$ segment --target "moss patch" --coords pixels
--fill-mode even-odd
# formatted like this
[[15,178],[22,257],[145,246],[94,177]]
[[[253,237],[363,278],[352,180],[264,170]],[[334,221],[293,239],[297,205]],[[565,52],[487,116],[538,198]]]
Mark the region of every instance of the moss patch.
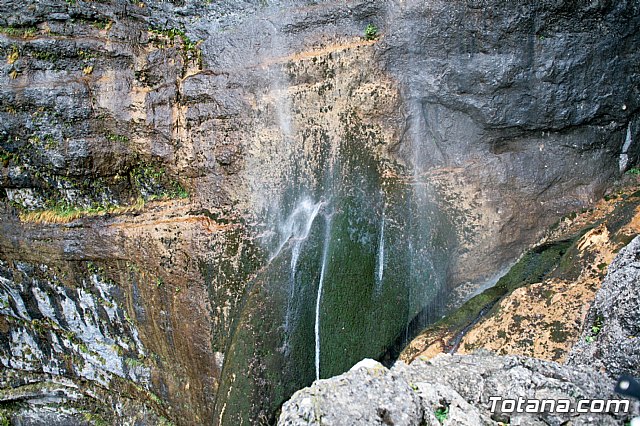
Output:
[[[466,302],[458,309],[444,318],[430,326],[422,332],[420,336],[437,336],[436,339],[444,335],[458,333],[474,322],[484,309],[488,311],[487,317],[496,311],[498,301],[516,289],[526,285],[541,281],[558,266],[570,247],[578,237],[575,238],[541,245],[527,252],[494,286],[475,296]],[[400,358],[406,360],[412,360],[421,353],[422,349],[410,346],[405,349]],[[425,347],[432,343],[432,339],[427,339]]]

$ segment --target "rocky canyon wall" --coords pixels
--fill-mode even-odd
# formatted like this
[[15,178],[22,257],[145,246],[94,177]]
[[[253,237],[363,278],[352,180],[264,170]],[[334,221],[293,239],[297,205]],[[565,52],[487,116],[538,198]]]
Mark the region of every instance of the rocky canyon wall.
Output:
[[[638,161],[640,124],[638,119],[640,6],[634,1],[561,2],[447,1],[316,2],[106,1],[0,1],[0,183],[0,358],[5,409],[11,416],[45,416],[44,404],[71,404],[58,418],[95,423],[97,417],[183,424],[273,423],[278,404],[315,378],[339,374],[363,357],[381,357],[394,343],[411,337],[412,328],[435,319],[492,279],[562,215],[591,204],[615,177]],[[363,36],[368,23],[378,28],[374,37]],[[64,387],[65,397],[50,390]]]

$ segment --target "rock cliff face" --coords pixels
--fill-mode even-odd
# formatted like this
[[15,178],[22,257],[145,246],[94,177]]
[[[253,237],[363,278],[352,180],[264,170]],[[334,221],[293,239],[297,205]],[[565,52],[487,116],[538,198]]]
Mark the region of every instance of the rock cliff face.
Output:
[[610,271],[590,308],[581,338],[572,350],[568,360],[568,365],[589,364],[611,377],[616,379],[622,374],[640,376],[638,357],[640,353],[638,306],[638,289],[640,282],[638,275],[640,267],[640,237],[636,237],[629,245],[622,250],[610,267]]
[[579,342],[582,329],[586,325],[592,326],[595,319],[587,319],[587,313],[615,255],[640,233],[640,196],[637,177],[627,173],[620,185],[591,209],[566,216],[543,239],[541,243],[525,254],[493,287],[470,299],[459,309],[426,328],[404,350],[399,357],[407,363],[419,356],[430,357],[441,352],[472,353],[481,348],[500,354],[522,355],[564,363],[575,343]]
[[[137,419],[127,407],[144,404],[143,417],[182,424],[270,422],[279,403],[317,377],[341,373],[362,357],[378,357],[392,345],[461,300],[507,264],[564,213],[589,204],[602,193],[612,179],[638,160],[639,5],[632,1],[567,2],[433,1],[334,2],[84,1],[0,1],[0,164],[0,302],[0,358],[6,415],[23,416],[46,405],[72,401],[74,419]],[[61,383],[75,390],[52,400],[43,397]],[[367,39],[362,35],[369,22],[379,31]]]
[[566,424],[621,424],[638,414],[638,403],[630,400],[627,412],[609,410],[593,413],[514,412],[506,405],[496,402],[493,410],[491,396],[502,399],[566,399],[575,404],[577,399],[621,399],[614,392],[614,381],[622,374],[638,376],[638,319],[637,315],[638,259],[640,252],[640,236],[636,238],[621,251],[613,262],[590,310],[585,329],[570,355],[566,365],[522,356],[497,356],[484,350],[472,355],[457,355],[440,354],[430,360],[420,356],[408,365],[400,361],[389,370],[372,360],[363,361],[344,374],[327,380],[315,381],[312,386],[299,391],[283,405],[278,425],[320,424],[329,425],[353,424],[440,425],[485,425],[508,424],[545,425]]

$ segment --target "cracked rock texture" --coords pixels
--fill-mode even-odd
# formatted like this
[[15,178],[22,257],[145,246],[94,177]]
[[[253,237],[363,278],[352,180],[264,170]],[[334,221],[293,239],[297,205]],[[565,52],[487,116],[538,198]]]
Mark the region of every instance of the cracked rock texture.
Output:
[[588,312],[583,333],[569,355],[568,364],[589,364],[615,380],[622,374],[640,377],[640,301],[639,296],[640,276],[640,237],[636,237],[628,246],[623,249],[609,267],[607,275]]
[[564,362],[575,344],[583,340],[582,331],[585,326],[591,329],[597,316],[589,319],[587,313],[604,281],[609,266],[618,252],[640,233],[640,195],[637,176],[627,174],[620,184],[591,209],[566,216],[544,237],[543,241],[524,256],[491,288],[472,298],[459,309],[423,330],[402,352],[400,358],[408,363],[419,356],[431,357],[440,352],[472,353],[481,348],[503,355],[521,355],[560,362]]
[[[333,372],[364,357],[376,357],[423,324],[414,317],[433,318],[452,307],[510,263],[563,214],[591,205],[620,173],[637,163],[639,154],[640,6],[636,1],[501,1],[495,0],[371,1],[0,0],[0,350],[1,376],[32,374],[45,390],[65,377],[84,394],[70,416],[94,423],[119,417],[133,424],[137,418],[123,407],[136,400],[152,418],[187,425],[274,422],[276,409],[293,391],[282,386],[283,318],[275,315],[287,304],[277,297],[283,282],[259,282],[269,266],[280,223],[304,195],[319,201],[331,166],[337,164],[347,203],[360,196],[335,243],[343,253],[364,252],[347,279],[373,276],[379,221],[387,211],[387,237],[395,240],[398,265],[391,279],[424,261],[430,278],[414,277],[415,281],[434,285],[427,301],[404,289],[384,304],[401,312],[375,340],[364,332],[358,315],[324,304],[342,316],[324,335],[334,339]],[[43,414],[40,393],[24,393],[5,415],[20,420],[31,407]],[[313,369],[305,369],[289,386],[300,388],[312,382]],[[359,308],[372,300],[373,279],[369,278],[364,299],[345,298]],[[365,41],[362,33],[369,22],[379,29],[378,39]],[[340,346],[347,336],[356,341],[359,352]],[[7,379],[2,388],[8,391],[27,385]],[[96,387],[117,397],[92,398]],[[308,282],[318,283],[318,270],[312,270]],[[260,344],[239,347],[245,337]],[[430,225],[429,232],[414,231],[421,224]],[[279,257],[275,263],[287,266],[290,258]],[[57,400],[59,410],[72,395]],[[378,331],[374,306],[372,331]]]
[[[491,412],[491,402],[489,398],[494,396],[503,399],[567,399],[574,408],[579,399],[614,398],[613,382],[604,375],[584,367],[568,367],[552,362],[523,357],[484,354],[468,355],[452,355],[442,354],[428,361],[416,360],[409,365],[399,362],[390,370],[370,360],[339,376],[314,382],[312,386],[299,391],[283,405],[277,425],[389,425],[496,425],[501,424],[524,425],[558,425],[570,423],[574,425],[618,425],[638,411],[636,402],[630,403],[630,414],[540,413],[511,413],[509,408],[503,411],[501,402],[497,402],[495,412]],[[435,414],[446,409],[447,414],[441,423]]]

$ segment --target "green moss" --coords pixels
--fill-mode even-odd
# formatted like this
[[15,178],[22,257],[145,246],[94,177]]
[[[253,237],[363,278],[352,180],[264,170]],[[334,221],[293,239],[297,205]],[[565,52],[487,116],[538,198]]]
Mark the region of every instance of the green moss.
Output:
[[566,342],[569,335],[566,330],[564,322],[555,321],[550,324],[551,334],[551,340],[558,343],[562,343]]
[[156,166],[148,163],[140,163],[134,168],[130,172],[131,179],[137,189],[145,200],[156,200],[178,198],[189,198],[189,192],[176,180],[169,177],[165,168]]
[[[408,250],[387,255],[384,278],[378,287],[376,280],[377,243],[380,235],[380,216],[385,202],[379,163],[368,148],[377,144],[375,128],[361,122],[351,113],[343,117],[344,137],[340,142],[338,159],[331,156],[334,141],[325,133],[312,131],[304,135],[314,149],[313,179],[324,183],[311,196],[315,199],[328,198],[326,211],[317,216],[303,247],[298,254],[295,274],[291,271],[292,249],[288,245],[249,282],[241,305],[230,303],[237,321],[231,328],[233,332],[231,343],[223,348],[226,355],[216,406],[223,423],[236,424],[265,416],[272,416],[278,406],[296,390],[309,384],[315,377],[315,313],[323,254],[326,248],[327,258],[320,307],[320,375],[326,377],[341,373],[364,357],[380,357],[415,315],[426,305],[432,305],[437,298],[438,271],[429,268],[421,254],[410,256],[406,235],[415,236],[415,246],[445,245],[454,234],[433,227],[412,219],[426,215],[423,204],[410,204],[411,218],[406,218],[405,211],[408,186],[401,186],[394,200],[387,201],[398,210],[386,213],[400,222],[389,221],[384,235],[390,249]],[[292,170],[291,186],[286,190],[282,204],[293,210],[303,189],[299,183],[308,177],[309,170]],[[218,288],[224,288],[219,281],[235,272],[232,268],[221,270],[208,266]],[[216,288],[210,298],[226,308],[228,296]],[[441,265],[439,256],[445,257],[440,246],[433,249],[433,264]],[[323,213],[331,213],[330,219]]]
[[73,219],[78,217],[98,214],[106,212],[110,206],[102,206],[98,205],[94,207],[86,208],[70,204],[66,201],[52,200],[47,200],[47,208],[39,212],[45,215],[47,214],[62,219]]
[[[453,333],[460,331],[470,324],[480,315],[483,310],[489,310],[488,316],[497,312],[497,301],[519,287],[543,281],[545,277],[557,267],[575,240],[571,239],[539,246],[528,252],[492,287],[470,299],[459,308],[439,321],[427,328],[423,333],[438,330],[442,332]],[[518,323],[518,317],[514,315],[514,321]]]
[[13,37],[30,38],[35,36],[38,31],[37,27],[33,26],[15,26],[0,26],[0,33],[4,34],[8,36]]
[[129,143],[130,139],[126,136],[112,133],[107,133],[105,136],[108,141],[115,142],[119,142],[125,144]]

